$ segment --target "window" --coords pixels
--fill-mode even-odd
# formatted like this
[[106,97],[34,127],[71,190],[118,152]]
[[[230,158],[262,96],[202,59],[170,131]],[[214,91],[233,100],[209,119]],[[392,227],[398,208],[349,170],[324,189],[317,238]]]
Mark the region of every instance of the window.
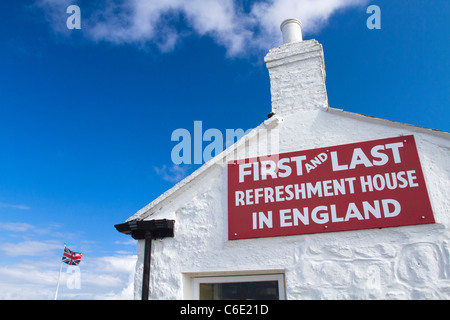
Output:
[[205,300],[285,300],[284,285],[284,274],[274,274],[272,275],[231,276],[217,277],[202,277],[194,278],[194,299]]

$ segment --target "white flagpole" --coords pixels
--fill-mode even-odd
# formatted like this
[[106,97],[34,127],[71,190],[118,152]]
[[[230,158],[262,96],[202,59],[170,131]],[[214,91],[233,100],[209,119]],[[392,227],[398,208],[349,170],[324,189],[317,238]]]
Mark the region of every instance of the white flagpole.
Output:
[[[57,284],[54,300],[57,300],[58,291],[59,287],[60,279],[62,267],[63,261],[62,263],[62,259],[61,257],[61,261],[59,273]],[[64,244],[64,248],[66,248],[66,241]],[[64,254],[64,251],[63,252]]]

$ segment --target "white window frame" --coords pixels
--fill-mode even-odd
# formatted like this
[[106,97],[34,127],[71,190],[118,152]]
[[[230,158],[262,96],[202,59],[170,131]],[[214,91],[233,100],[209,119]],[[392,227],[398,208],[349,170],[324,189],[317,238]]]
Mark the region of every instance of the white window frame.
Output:
[[225,276],[203,277],[199,277],[193,278],[193,296],[194,300],[200,300],[200,284],[211,283],[229,283],[250,282],[273,281],[278,281],[278,290],[279,300],[285,300],[285,291],[284,274],[268,274],[266,275],[252,275],[230,276]]

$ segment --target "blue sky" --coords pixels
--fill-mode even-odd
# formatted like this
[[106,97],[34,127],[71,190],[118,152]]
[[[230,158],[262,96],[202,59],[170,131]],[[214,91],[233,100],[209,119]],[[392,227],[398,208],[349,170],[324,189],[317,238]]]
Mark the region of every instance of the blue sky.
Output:
[[[278,25],[286,18],[299,18],[304,24],[304,39],[316,38],[324,46],[328,96],[330,107],[450,132],[450,77],[449,72],[450,40],[448,24],[450,5],[448,1],[285,0],[265,1],[202,0],[106,1],[27,0],[23,1],[1,1],[0,6],[0,284],[0,298],[31,299],[49,299],[53,297],[64,241],[72,250],[84,253],[80,266],[81,289],[72,289],[65,284],[70,277],[64,266],[60,299],[131,298],[136,243],[115,230],[114,224],[121,223],[199,166],[193,165],[173,166],[171,133],[179,127],[193,131],[194,121],[202,121],[203,129],[250,129],[260,124],[271,110],[269,78],[263,59],[269,49],[282,44]],[[82,30],[67,30],[65,9],[73,3],[81,8]],[[369,30],[366,26],[367,8],[371,3],[381,7],[381,30]]]

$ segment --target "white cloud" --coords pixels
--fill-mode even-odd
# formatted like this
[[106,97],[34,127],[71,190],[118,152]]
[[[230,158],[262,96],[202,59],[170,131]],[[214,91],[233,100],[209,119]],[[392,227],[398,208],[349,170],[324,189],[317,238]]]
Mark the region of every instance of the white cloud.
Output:
[[[331,15],[337,11],[352,6],[367,4],[368,0],[259,0],[253,2],[250,8],[245,10],[241,1],[229,0],[108,0],[102,2],[102,6],[90,7],[92,3],[84,5],[80,4],[82,20],[82,29],[89,38],[96,41],[105,41],[117,44],[131,43],[146,47],[150,43],[163,52],[173,50],[183,37],[193,34],[212,37],[220,45],[226,47],[228,56],[234,56],[247,54],[253,50],[267,50],[281,42],[279,27],[282,21],[288,18],[297,18],[301,20],[306,33],[314,33],[318,31],[324,26]],[[61,30],[68,16],[61,8],[67,4],[67,0],[36,0],[41,8],[45,10],[50,21],[54,21],[53,26],[56,31],[67,33],[67,30]]]
[[28,206],[24,205],[19,205],[13,204],[1,203],[0,201],[0,209],[1,207],[17,209],[22,210],[27,210],[32,209]]
[[180,181],[186,177],[190,169],[191,169],[190,166],[183,166],[173,165],[170,167],[166,167],[168,166],[164,165],[161,167],[154,167],[155,172],[165,180],[171,182],[176,183]]
[[[302,32],[308,34],[315,33],[322,29],[332,14],[339,10],[349,7],[366,4],[369,0],[277,0],[273,1],[262,1],[255,3],[252,9],[252,13],[257,19],[260,25],[264,31],[259,40],[263,46],[274,45],[270,42],[279,37],[280,33],[279,27],[282,21],[288,18],[298,18],[302,23]],[[263,38],[267,39],[265,44]]]
[[[90,300],[113,299],[133,299],[134,279],[134,273],[137,255],[118,255],[84,259],[78,267],[71,267],[63,264],[58,295],[58,299],[83,299]],[[35,259],[33,260],[23,260],[16,263],[0,264],[0,299],[15,299],[19,300],[40,299],[54,299],[60,264],[60,259]],[[79,280],[79,286],[73,284]]]
[[19,232],[25,232],[35,228],[33,227],[35,226],[25,223],[10,223],[0,222],[0,229],[8,231]]
[[68,282],[71,275],[66,272],[65,279],[61,279],[62,283],[60,299],[92,299],[96,300],[129,299],[133,299],[134,281],[134,274],[137,257],[136,255],[120,255],[116,256],[108,256],[92,258],[86,258],[80,265],[80,289],[71,289]]
[[10,257],[27,256],[42,256],[49,253],[53,252],[55,249],[62,248],[61,242],[50,240],[48,241],[25,241],[17,243],[0,243],[0,251],[5,255]]
[[[52,240],[54,233],[41,232],[41,228],[27,223],[11,222],[1,222],[0,229],[9,231],[2,236],[8,241],[0,241],[0,299],[54,299],[63,250],[63,243],[59,240]],[[79,244],[83,243],[82,248],[78,246],[70,249],[81,249],[83,253],[80,265],[76,267],[63,264],[61,275],[58,299],[133,299],[134,272],[137,256],[127,251],[111,250],[115,253],[99,256],[92,247],[93,242],[88,240],[78,240]],[[136,245],[136,240],[130,241],[123,240],[120,244],[132,244]],[[42,239],[42,234],[47,237]],[[74,286],[74,282],[80,285]]]
[[137,244],[137,240],[132,239],[134,238],[130,238],[128,239],[119,241],[115,241],[114,243],[120,245],[125,245],[136,246]]
[[28,260],[26,259],[18,262],[6,264],[4,263],[0,264],[0,287],[2,288],[0,291],[0,299],[19,299],[23,300],[38,299],[51,299],[54,297],[56,286],[59,266],[55,260],[56,264],[52,264],[52,262],[44,259],[40,259]]

